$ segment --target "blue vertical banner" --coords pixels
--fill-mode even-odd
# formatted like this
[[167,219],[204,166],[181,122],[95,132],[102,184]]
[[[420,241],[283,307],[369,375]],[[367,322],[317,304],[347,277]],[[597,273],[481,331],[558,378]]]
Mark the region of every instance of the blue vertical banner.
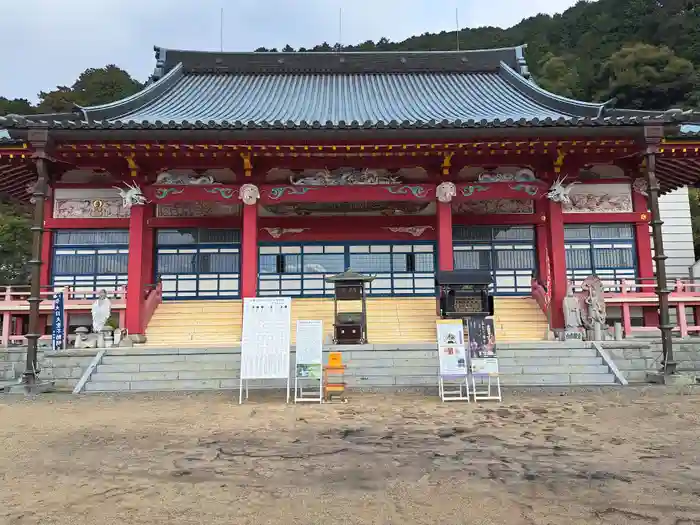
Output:
[[59,292],[54,294],[53,322],[52,331],[52,350],[64,349],[65,327],[64,292]]

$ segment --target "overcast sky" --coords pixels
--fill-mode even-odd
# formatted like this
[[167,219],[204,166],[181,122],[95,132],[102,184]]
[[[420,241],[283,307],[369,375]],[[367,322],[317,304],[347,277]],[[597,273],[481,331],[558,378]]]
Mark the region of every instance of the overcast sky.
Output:
[[260,46],[281,48],[286,44],[309,47],[324,41],[335,43],[339,38],[339,11],[342,7],[342,43],[348,44],[385,37],[397,42],[413,35],[455,29],[455,8],[459,11],[460,27],[473,27],[489,25],[510,27],[522,19],[542,12],[551,14],[561,12],[575,4],[577,0],[25,0],[21,1],[0,0],[0,96],[35,100],[38,91],[54,89],[56,85],[71,85],[84,69],[115,63],[143,82],[154,68],[153,46],[183,49],[218,50],[220,45],[220,12],[224,8],[224,50],[229,51],[251,51]]

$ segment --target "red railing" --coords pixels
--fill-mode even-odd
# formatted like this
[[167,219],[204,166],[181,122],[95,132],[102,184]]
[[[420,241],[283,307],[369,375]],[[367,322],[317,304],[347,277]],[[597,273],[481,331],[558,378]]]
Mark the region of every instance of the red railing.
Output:
[[[29,312],[29,306],[30,286],[0,286],[0,314],[2,314],[2,330],[0,338],[0,346],[6,347],[12,344],[25,344],[23,324]],[[53,309],[53,295],[58,292],[64,292],[65,324],[70,327],[69,318],[72,313],[89,313],[97,293],[93,290],[83,290],[72,287],[42,287],[40,293],[41,301],[39,308],[42,315],[50,315]],[[126,302],[126,287],[119,287],[108,292],[110,298],[112,310],[118,312],[120,322],[120,326],[124,326]],[[50,339],[50,335],[43,335],[42,340]]]
[[[658,298],[656,294],[656,281],[651,279],[639,279],[637,280],[622,280],[617,288],[620,292],[605,292],[604,297],[607,306],[617,306],[621,307],[623,331],[626,337],[632,336],[633,332],[656,331],[658,327],[651,326],[633,327],[631,321],[631,307],[649,307],[658,308]],[[676,309],[677,324],[673,329],[679,332],[681,337],[687,337],[690,332],[700,332],[700,284],[686,279],[676,279],[667,282],[667,287],[670,291],[669,298],[669,306]],[[692,308],[694,321],[692,325],[687,323],[686,308]]]
[[543,285],[534,277],[531,281],[531,296],[537,303],[540,307],[543,313],[547,316],[548,310],[548,303],[547,292]]
[[143,328],[145,329],[148,325],[154,313],[158,306],[162,301],[162,282],[158,282],[157,284],[148,286],[146,290],[146,295],[143,312],[144,317]]

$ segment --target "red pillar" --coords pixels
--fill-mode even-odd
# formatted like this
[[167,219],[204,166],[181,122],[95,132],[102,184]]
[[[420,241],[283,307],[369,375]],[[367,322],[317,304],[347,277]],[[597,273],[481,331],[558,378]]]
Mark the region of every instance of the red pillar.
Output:
[[148,268],[145,262],[148,256],[146,250],[149,243],[147,238],[152,235],[152,230],[148,229],[147,222],[153,208],[148,205],[136,205],[131,208],[130,217],[129,232],[128,278],[127,287],[126,314],[126,328],[129,334],[144,334],[145,330],[143,319],[143,313],[146,285],[151,282],[152,276],[147,272]]
[[452,271],[454,267],[453,240],[452,223],[452,210],[450,202],[443,202],[437,201],[437,237],[438,259],[438,271]]
[[242,298],[249,298],[256,297],[258,274],[258,234],[257,221],[258,217],[257,202],[249,204],[243,204],[242,219],[241,274],[241,282],[240,289]]
[[[638,220],[635,225],[637,275],[639,279],[643,279],[648,284],[654,277],[654,270],[652,258],[652,247],[648,221],[649,215],[646,197],[633,190],[633,210],[639,214]],[[644,326],[658,326],[659,322],[658,310],[655,308],[643,307]]]
[[[42,264],[40,272],[40,284],[43,288],[51,285],[51,269],[53,248],[52,245],[53,237],[51,231],[44,230],[42,234],[42,251],[41,256]],[[53,218],[53,196],[47,196],[44,205],[44,220]]]
[[550,258],[551,284],[551,316],[550,323],[553,330],[564,328],[564,318],[562,308],[563,299],[566,295],[568,281],[566,271],[566,264],[564,234],[564,219],[561,204],[548,199],[544,202],[546,221],[546,230],[548,245],[548,254]]

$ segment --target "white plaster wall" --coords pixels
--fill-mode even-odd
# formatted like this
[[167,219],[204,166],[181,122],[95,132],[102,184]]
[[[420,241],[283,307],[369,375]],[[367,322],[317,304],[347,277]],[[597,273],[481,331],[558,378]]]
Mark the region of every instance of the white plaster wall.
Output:
[[689,201],[687,186],[670,193],[659,198],[660,215],[664,223],[662,227],[663,235],[664,250],[668,258],[666,262],[668,278],[689,277],[689,268],[695,261]]

